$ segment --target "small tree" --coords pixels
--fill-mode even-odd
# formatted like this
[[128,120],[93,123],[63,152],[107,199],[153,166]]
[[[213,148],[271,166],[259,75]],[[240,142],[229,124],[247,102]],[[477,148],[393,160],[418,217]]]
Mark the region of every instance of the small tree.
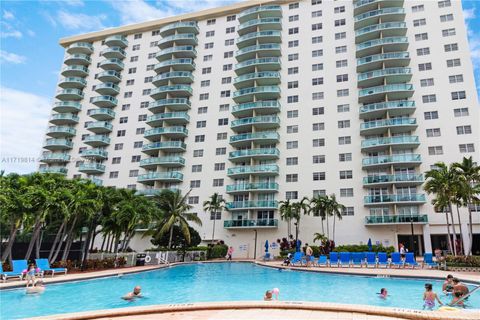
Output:
[[203,206],[204,210],[209,213],[214,215],[213,216],[213,221],[212,238],[211,240],[213,244],[214,239],[215,231],[216,214],[219,212],[221,213],[225,208],[225,201],[222,197],[222,196],[217,193],[212,194],[209,199],[210,200],[204,201]]

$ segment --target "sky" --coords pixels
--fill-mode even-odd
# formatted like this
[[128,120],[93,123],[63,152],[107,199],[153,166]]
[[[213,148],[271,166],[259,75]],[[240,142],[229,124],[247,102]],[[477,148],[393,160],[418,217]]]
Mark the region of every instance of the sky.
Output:
[[[37,169],[46,130],[64,53],[64,49],[58,44],[59,38],[150,20],[231,4],[239,0],[159,0],[155,1],[135,0],[109,0],[17,1],[1,0],[0,5],[0,169],[7,172],[29,173]],[[467,25],[471,52],[474,65],[477,88],[480,93],[480,31],[480,0],[462,0],[465,20]]]

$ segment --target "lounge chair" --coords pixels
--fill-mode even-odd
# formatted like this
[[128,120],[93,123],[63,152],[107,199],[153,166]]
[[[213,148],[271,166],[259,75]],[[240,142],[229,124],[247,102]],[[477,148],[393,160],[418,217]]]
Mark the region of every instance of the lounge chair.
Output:
[[355,252],[351,254],[352,262],[351,261],[352,266],[358,266],[358,264],[361,268],[363,266],[364,258],[364,253],[360,252]]
[[365,264],[367,268],[370,266],[377,267],[376,254],[373,252],[367,252],[366,255],[366,260]]
[[297,266],[298,263],[301,267],[302,266],[304,258],[302,252],[295,252],[293,258],[290,263],[293,266]]
[[8,279],[8,278],[12,278],[19,277],[21,280],[23,276],[23,272],[28,268],[27,261],[28,260],[13,260],[12,263],[12,271],[3,271],[3,268],[2,271],[2,277],[4,281]]
[[336,252],[330,252],[329,259],[329,266],[332,267],[334,265],[338,267],[339,259],[338,253]]
[[394,266],[398,266],[398,267],[402,266],[404,267],[405,265],[401,258],[401,256],[399,252],[393,252],[391,255],[391,260],[390,267]]
[[326,255],[320,255],[318,259],[316,264],[318,265],[316,266],[326,266],[324,267],[328,266],[327,257]]
[[21,280],[23,268],[19,273],[12,271],[3,271],[3,267],[1,261],[0,263],[0,277],[4,282],[8,279],[6,278],[19,277]]
[[378,259],[377,266],[384,265],[386,267],[387,267],[391,264],[388,261],[387,253],[385,252],[378,252]]
[[340,252],[340,258],[339,263],[341,267],[346,266],[350,267],[351,252]]
[[422,264],[422,268],[426,265],[430,267],[438,267],[438,265],[437,263],[433,261],[433,254],[431,253],[425,253],[424,255],[424,259]]
[[414,253],[406,253],[404,264],[407,265],[412,266],[410,267],[415,268],[415,266],[419,266],[419,265],[416,261],[414,255]]
[[62,273],[67,274],[67,268],[51,268],[49,263],[48,260],[49,259],[36,259],[36,264],[38,268],[40,268],[43,272],[47,272],[52,274],[52,278],[53,277],[55,273]]

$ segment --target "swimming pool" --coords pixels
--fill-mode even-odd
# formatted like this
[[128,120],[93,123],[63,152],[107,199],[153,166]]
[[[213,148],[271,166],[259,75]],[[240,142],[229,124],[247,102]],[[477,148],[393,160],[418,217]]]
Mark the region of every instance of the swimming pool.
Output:
[[[294,301],[317,301],[421,309],[425,280],[368,277],[282,270],[259,266],[251,263],[204,263],[202,264],[187,264],[159,270],[149,271],[118,277],[103,278],[91,280],[47,285],[46,291],[40,295],[25,295],[25,289],[4,290],[0,291],[0,319],[13,319],[62,313],[146,305],[177,303],[253,300],[262,300],[266,290],[276,287],[280,288],[280,299]],[[131,290],[136,285],[141,285],[145,298],[131,302],[123,301],[120,297]],[[476,307],[480,306],[480,294],[474,293],[469,299],[468,305]],[[385,301],[378,298],[376,294],[383,287],[387,288],[391,297]],[[442,281],[429,280],[437,294],[441,291]],[[439,297],[445,302],[450,301],[443,295]]]

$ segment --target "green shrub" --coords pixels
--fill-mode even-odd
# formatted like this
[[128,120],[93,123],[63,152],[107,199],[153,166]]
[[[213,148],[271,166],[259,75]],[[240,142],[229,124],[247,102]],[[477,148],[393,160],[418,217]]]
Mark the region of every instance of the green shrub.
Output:
[[210,259],[223,258],[227,255],[228,247],[227,245],[223,244],[217,244],[211,247],[208,247],[207,254],[207,259]]
[[480,256],[446,256],[446,260],[447,266],[458,267],[480,267]]
[[[369,250],[368,245],[341,245],[336,247],[333,251],[338,252],[368,252]],[[386,253],[390,254],[393,252],[395,252],[395,248],[393,246],[385,247],[382,245],[372,245],[372,252],[378,253],[379,252],[388,252]]]

